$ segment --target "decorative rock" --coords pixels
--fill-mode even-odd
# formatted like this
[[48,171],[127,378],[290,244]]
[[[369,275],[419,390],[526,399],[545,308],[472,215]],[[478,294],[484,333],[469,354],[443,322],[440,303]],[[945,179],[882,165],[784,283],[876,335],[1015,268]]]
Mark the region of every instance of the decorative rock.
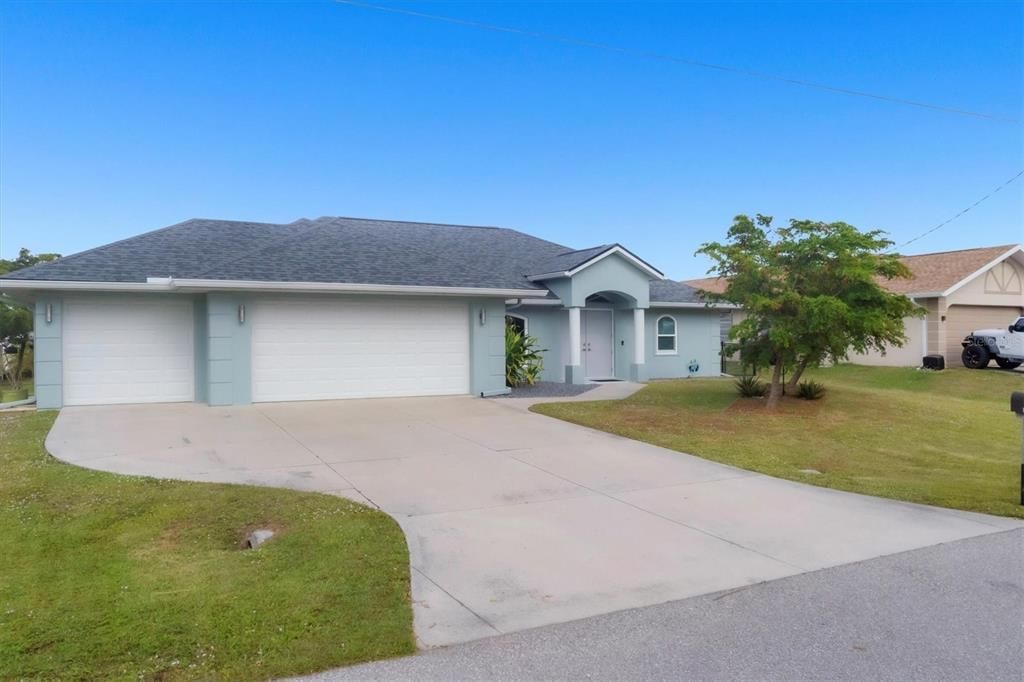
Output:
[[251,532],[246,538],[245,547],[250,549],[254,549],[274,536],[274,532],[272,530],[264,529],[258,529]]

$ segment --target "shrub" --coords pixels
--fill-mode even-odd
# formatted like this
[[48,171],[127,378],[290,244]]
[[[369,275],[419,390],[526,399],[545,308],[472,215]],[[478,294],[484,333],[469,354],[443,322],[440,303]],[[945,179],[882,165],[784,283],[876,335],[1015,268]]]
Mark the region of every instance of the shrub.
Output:
[[769,386],[755,376],[745,376],[737,379],[735,383],[736,388],[740,395],[747,398],[764,397],[768,393]]
[[520,332],[510,325],[506,325],[505,332],[505,353],[506,385],[513,387],[525,384],[532,385],[536,382],[543,370],[543,361],[542,350],[538,348],[536,338]]
[[797,397],[806,400],[817,400],[821,398],[825,395],[826,390],[824,386],[818,382],[807,380],[799,383],[797,391]]

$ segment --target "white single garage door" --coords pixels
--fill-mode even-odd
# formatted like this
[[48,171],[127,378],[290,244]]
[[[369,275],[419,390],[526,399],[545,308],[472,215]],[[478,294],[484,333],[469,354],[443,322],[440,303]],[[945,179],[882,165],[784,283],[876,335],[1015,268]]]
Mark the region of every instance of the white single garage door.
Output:
[[468,309],[465,303],[426,300],[414,301],[376,297],[370,300],[325,298],[314,299],[266,300],[250,304],[248,317],[252,325],[252,389],[255,402],[465,394],[469,392],[469,346]]
[[63,305],[63,401],[65,405],[79,405],[192,401],[194,397],[193,313],[191,301],[122,299],[68,299]]

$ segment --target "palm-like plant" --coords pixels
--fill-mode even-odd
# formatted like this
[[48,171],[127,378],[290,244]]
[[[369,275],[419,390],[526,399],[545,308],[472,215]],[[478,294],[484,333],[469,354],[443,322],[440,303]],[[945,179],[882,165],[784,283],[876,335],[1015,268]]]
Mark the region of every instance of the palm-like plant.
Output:
[[506,384],[511,387],[520,386],[524,384],[533,385],[538,379],[543,369],[543,350],[537,347],[538,342],[536,338],[519,331],[510,325],[506,325],[505,332],[505,360]]

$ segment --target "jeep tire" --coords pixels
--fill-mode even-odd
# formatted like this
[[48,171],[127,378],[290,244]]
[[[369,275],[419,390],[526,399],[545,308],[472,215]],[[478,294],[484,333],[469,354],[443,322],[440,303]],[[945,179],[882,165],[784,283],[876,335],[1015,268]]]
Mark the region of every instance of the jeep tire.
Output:
[[1017,360],[1013,360],[1006,358],[1001,357],[997,357],[996,362],[999,367],[1005,370],[1013,370],[1020,366],[1022,362]]
[[983,369],[987,367],[991,359],[991,354],[986,346],[975,344],[970,344],[964,347],[961,357],[962,362],[965,367],[971,369]]

